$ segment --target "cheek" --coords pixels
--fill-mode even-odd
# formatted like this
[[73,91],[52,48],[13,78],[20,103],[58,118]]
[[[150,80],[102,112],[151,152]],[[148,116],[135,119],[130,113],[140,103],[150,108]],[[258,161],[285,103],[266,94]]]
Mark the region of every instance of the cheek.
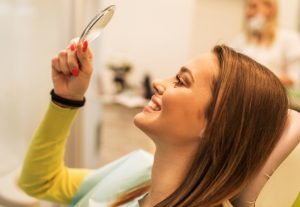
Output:
[[178,90],[185,90],[183,89],[178,89],[174,88],[176,89],[170,89],[166,92],[165,93],[162,98],[162,115],[168,115],[168,117],[177,116],[181,116],[186,114],[190,112],[190,110],[187,110],[187,105],[190,105],[190,96],[188,92],[185,92],[179,93]]
[[253,17],[254,17],[256,12],[255,11],[254,9],[248,8],[246,11],[246,19],[248,20]]
[[160,115],[161,122],[170,126],[176,135],[180,134],[186,137],[191,137],[198,136],[200,131],[202,130],[204,113],[205,112],[205,108],[199,100],[195,99],[194,95],[190,93],[183,94],[179,95],[174,93],[171,91],[163,95],[164,96],[162,100],[163,108],[162,112]]
[[[164,113],[168,113],[168,117],[177,116],[181,117],[182,119],[186,118],[190,118],[194,120],[197,119],[201,118],[204,114],[209,101],[209,95],[201,91],[197,92],[189,90],[182,89],[183,91],[182,93],[178,93],[178,92],[174,90],[170,90],[163,95],[162,100],[162,115],[164,115]],[[197,96],[194,94],[198,94]]]
[[273,16],[273,12],[271,8],[266,6],[262,11],[262,13],[265,17],[269,18]]

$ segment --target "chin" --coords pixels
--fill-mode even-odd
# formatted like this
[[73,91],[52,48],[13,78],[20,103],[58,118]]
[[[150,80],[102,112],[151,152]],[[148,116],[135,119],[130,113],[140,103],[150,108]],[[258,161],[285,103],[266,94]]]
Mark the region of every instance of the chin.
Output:
[[150,137],[153,137],[154,134],[158,134],[154,132],[160,131],[159,130],[160,126],[160,121],[161,117],[160,116],[162,112],[161,101],[159,98],[154,95],[153,95],[150,100],[148,104],[144,107],[142,112],[138,113],[134,118],[134,123],[136,126]]
[[133,121],[134,121],[135,126],[136,126],[146,134],[150,137],[153,137],[153,135],[158,129],[159,128],[155,125],[159,125],[158,122],[159,115],[160,113],[156,111],[147,111],[147,109],[144,109],[144,110],[136,115],[135,116]]
[[134,120],[134,122],[135,126],[136,126],[143,131],[149,131],[146,129],[151,128],[151,126],[154,120],[152,119],[154,118],[149,117],[149,116],[147,113],[146,115],[144,111],[141,112],[135,115]]
[[136,126],[140,129],[142,130],[142,118],[143,120],[142,115],[141,113],[143,113],[141,112],[137,114],[136,114],[133,121],[135,126]]

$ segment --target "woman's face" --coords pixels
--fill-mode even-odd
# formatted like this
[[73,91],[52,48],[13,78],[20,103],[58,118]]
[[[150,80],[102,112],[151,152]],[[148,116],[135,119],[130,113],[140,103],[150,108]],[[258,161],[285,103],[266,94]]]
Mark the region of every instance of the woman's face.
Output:
[[248,20],[258,15],[265,16],[263,17],[270,18],[273,14],[274,10],[273,6],[274,7],[270,2],[268,2],[261,0],[249,0],[247,5],[246,14],[246,19],[248,19]]
[[135,125],[141,129],[153,139],[156,144],[161,142],[169,144],[181,145],[200,141],[201,134],[206,124],[205,112],[207,107],[210,102],[212,94],[213,80],[218,74],[218,62],[217,58],[214,54],[210,53],[208,54],[203,54],[184,65],[175,76],[162,80],[153,82],[153,86],[155,93],[149,103],[141,113],[137,114],[134,120]]

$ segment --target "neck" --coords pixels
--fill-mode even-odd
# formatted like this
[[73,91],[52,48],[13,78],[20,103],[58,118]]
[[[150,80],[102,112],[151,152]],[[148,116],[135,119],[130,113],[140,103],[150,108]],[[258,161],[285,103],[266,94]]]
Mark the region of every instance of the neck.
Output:
[[196,144],[192,144],[191,146],[183,147],[184,146],[176,147],[158,147],[155,153],[154,162],[152,170],[151,187],[148,196],[144,199],[142,207],[154,206],[166,198],[176,190],[180,186],[184,179],[191,165],[196,148],[195,149]]
[[265,35],[261,32],[253,32],[252,35],[253,39],[254,37],[254,41],[256,44],[260,44],[262,41]]

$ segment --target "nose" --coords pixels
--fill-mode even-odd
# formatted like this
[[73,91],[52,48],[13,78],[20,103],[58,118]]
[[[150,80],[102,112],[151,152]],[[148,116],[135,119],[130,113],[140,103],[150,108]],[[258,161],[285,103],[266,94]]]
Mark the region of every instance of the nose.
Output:
[[152,86],[155,94],[162,95],[164,92],[166,88],[165,87],[163,84],[163,81],[159,80],[155,80],[152,82]]

